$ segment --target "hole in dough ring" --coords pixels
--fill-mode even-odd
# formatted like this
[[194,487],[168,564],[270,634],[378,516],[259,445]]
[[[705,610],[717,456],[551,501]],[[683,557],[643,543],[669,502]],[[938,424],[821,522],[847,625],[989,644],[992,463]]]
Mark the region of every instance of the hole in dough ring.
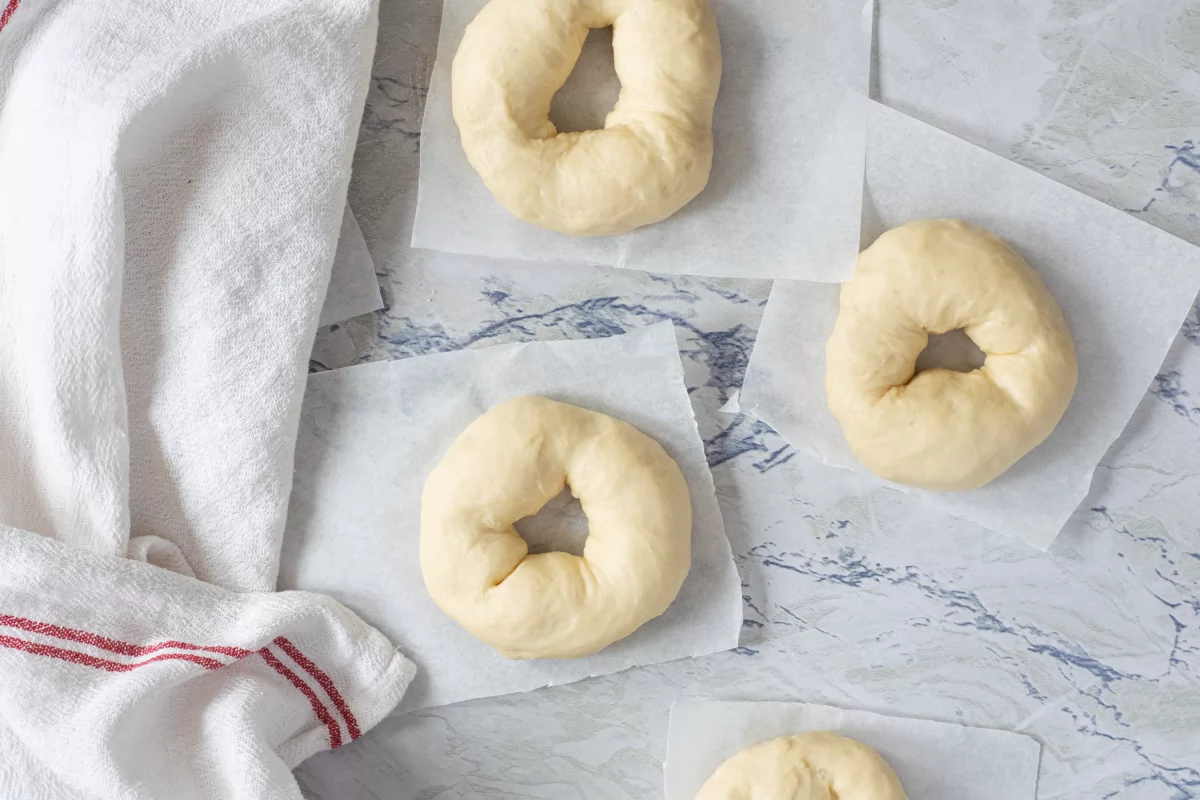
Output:
[[873,749],[857,741],[826,731],[821,731],[774,739],[743,750],[724,762],[701,788],[695,800],[766,800],[770,798],[793,798],[797,800],[824,800],[828,798],[844,798],[848,800],[908,800],[900,781],[888,763]]
[[[915,221],[886,232],[860,255],[854,279],[841,287],[838,317],[826,346],[826,391],[828,404],[854,454],[868,469],[887,480],[932,490],[959,491],[977,488],[999,476],[1049,435],[1065,412],[1077,384],[1077,361],[1070,333],[1059,307],[1038,274],[1000,238],[990,232],[956,219]],[[939,334],[962,328],[986,356],[984,365],[968,373],[935,368],[914,375],[915,364],[931,333]]]
[[[721,59],[716,22],[705,0],[490,0],[467,27],[452,64],[452,109],[466,157],[499,202],[519,219],[563,233],[580,236],[619,234],[667,218],[695,197],[707,183],[712,159],[712,116],[720,79]],[[551,99],[568,78],[590,29],[612,25],[614,66],[622,88],[603,130],[559,133],[549,118]]]
[[[465,629],[509,659],[570,658],[591,654],[622,638],[665,611],[678,592],[691,566],[691,509],[689,491],[679,467],[658,443],[625,422],[595,412],[532,395],[501,402],[476,419],[463,431],[425,481],[421,513],[421,569],[428,592],[439,607]],[[582,557],[560,552],[531,554],[513,523],[532,515],[566,486],[578,498],[589,523]]]

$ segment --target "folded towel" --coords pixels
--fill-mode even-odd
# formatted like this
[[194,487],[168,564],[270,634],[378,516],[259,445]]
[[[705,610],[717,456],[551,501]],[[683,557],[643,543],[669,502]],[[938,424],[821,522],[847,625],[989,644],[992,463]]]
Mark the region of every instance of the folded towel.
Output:
[[0,521],[105,554],[127,554],[130,537],[150,534],[172,543],[198,578],[244,592],[273,589],[290,486],[292,453],[307,362],[340,228],[353,146],[365,99],[376,25],[373,0],[62,0],[13,4],[0,33],[0,376]]
[[411,662],[395,653],[386,639],[333,600],[306,592],[236,593],[133,560],[95,554],[7,526],[0,526],[0,759],[0,798],[39,798],[301,798],[290,769],[314,753],[352,741],[383,718],[400,699],[414,672]]
[[300,798],[289,768],[316,751],[349,742],[383,717],[403,695],[414,668],[379,635],[334,601],[306,593],[274,593],[306,366],[342,220],[352,147],[365,97],[376,24],[374,0],[0,0],[0,709],[0,798]]

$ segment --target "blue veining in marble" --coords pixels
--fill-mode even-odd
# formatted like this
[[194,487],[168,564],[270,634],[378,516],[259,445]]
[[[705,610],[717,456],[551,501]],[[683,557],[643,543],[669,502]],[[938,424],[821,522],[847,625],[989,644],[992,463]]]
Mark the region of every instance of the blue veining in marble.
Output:
[[[525,312],[525,303],[509,291],[492,286],[482,292],[480,297],[501,316],[457,336],[449,333],[441,323],[420,324],[405,316],[393,316],[381,337],[387,357],[394,358],[455,350],[495,341],[530,341],[547,338],[598,338],[622,334],[630,330],[667,320],[685,333],[680,355],[703,366],[708,377],[704,382],[687,387],[690,393],[702,387],[715,390],[721,404],[740,386],[753,345],[755,331],[740,323],[720,330],[706,330],[696,325],[687,315],[651,306],[645,298],[634,301],[617,296],[593,297],[537,312]],[[757,472],[766,472],[788,462],[795,453],[766,423],[738,414],[727,426],[704,441],[710,467],[749,453],[757,455],[751,465]],[[681,288],[679,279],[654,275],[654,281],[670,288],[670,299],[691,303],[699,300],[695,289]],[[761,301],[701,281],[697,284],[729,303],[762,305]]]
[[[1163,675],[1144,675],[1112,664],[1053,631],[989,607],[975,592],[950,587],[914,565],[891,566],[866,559],[853,548],[843,547],[831,554],[817,555],[780,547],[776,542],[765,542],[752,548],[739,561],[751,559],[769,570],[782,570],[818,584],[831,584],[859,588],[894,587],[884,593],[895,597],[895,587],[910,587],[929,605],[941,609],[942,623],[972,629],[984,636],[997,636],[1016,643],[1032,656],[1051,660],[1075,688],[1079,700],[1057,706],[1059,710],[1075,721],[1079,733],[1122,744],[1134,753],[1144,766],[1122,778],[1125,785],[1158,785],[1171,789],[1171,798],[1195,798],[1200,784],[1200,771],[1191,766],[1176,766],[1151,753],[1121,707],[1121,686],[1138,683],[1154,684],[1190,674],[1196,647],[1182,641],[1190,627],[1175,614],[1169,615],[1176,632]],[[1097,507],[1094,512],[1124,538],[1158,552],[1163,563],[1174,564],[1172,544],[1163,536],[1140,534],[1115,521],[1107,508]],[[1171,578],[1160,569],[1153,570],[1157,576],[1187,595],[1175,601],[1153,595],[1170,608],[1188,608],[1192,618],[1200,618],[1200,586]],[[1045,704],[1049,699],[1024,669],[1017,670],[1028,697]],[[781,605],[778,609],[803,628],[816,627]],[[906,623],[914,628],[927,626],[928,622],[916,617]],[[1096,710],[1085,709],[1080,702],[1092,703]],[[761,608],[754,608],[757,616],[767,619]],[[1200,554],[1188,552],[1181,555],[1197,558]],[[1103,796],[1116,797],[1120,792],[1111,792]],[[832,527],[846,527],[838,520]],[[997,653],[1005,661],[1012,659]]]
[[1162,193],[1172,193],[1178,188],[1173,181],[1174,172],[1178,168],[1188,169],[1200,174],[1200,155],[1193,140],[1185,140],[1181,145],[1165,145],[1164,148],[1174,154],[1173,159],[1169,162],[1159,185],[1154,191],[1154,195],[1140,208],[1127,208],[1123,210],[1132,213],[1141,213],[1148,212],[1160,198]]
[[1153,386],[1149,389],[1151,393],[1167,402],[1176,413],[1195,424],[1195,416],[1200,416],[1200,406],[1196,405],[1191,398],[1191,393],[1183,388],[1180,370],[1169,370],[1155,375]]
[[1188,343],[1200,346],[1200,299],[1191,309],[1181,328],[1181,334]]
[[[704,440],[710,466],[721,464],[747,453],[765,454],[750,464],[757,472],[765,472],[789,461],[796,453],[790,446],[783,442],[767,424],[749,417],[739,416],[735,423],[715,435]],[[771,441],[774,446],[767,444]]]
[[654,308],[642,302],[624,301],[618,296],[597,297],[562,305],[538,313],[524,313],[519,301],[506,292],[494,289],[483,292],[483,297],[505,317],[487,322],[462,336],[451,337],[440,324],[423,326],[399,317],[384,335],[390,357],[401,357],[464,348],[492,339],[500,341],[529,341],[546,337],[547,329],[553,329],[564,338],[596,338],[622,334],[632,329],[667,320],[688,333],[687,339],[696,345],[681,347],[681,354],[698,360],[707,367],[710,377],[703,385],[729,392],[740,384],[754,339],[754,332],[739,324],[727,330],[705,331],[682,315]]
[[[1019,621],[989,607],[976,592],[950,587],[915,565],[891,566],[870,560],[851,547],[841,547],[832,555],[818,555],[784,548],[774,542],[766,542],[752,547],[745,557],[770,570],[783,570],[805,578],[816,584],[832,584],[858,589],[866,589],[872,586],[911,587],[935,607],[941,607],[941,621],[955,627],[970,628],[981,633],[1015,639],[1028,653],[1050,659],[1079,676],[1087,683],[1097,682],[1098,689],[1085,689],[1085,683],[1080,683],[1080,691],[1100,692],[1115,682],[1139,680],[1147,676],[1119,668],[1088,652],[1086,648],[1036,624]],[[1029,696],[1039,696],[1039,690],[1027,681]],[[765,620],[768,616],[755,607],[756,614]],[[782,608],[794,621],[801,619]],[[1113,704],[1114,720],[1121,721]],[[1177,630],[1184,624],[1175,619]],[[1200,613],[1200,604],[1193,608]]]
[[427,91],[425,86],[382,76],[371,76],[371,97],[365,108],[359,134],[359,144],[384,136],[401,136],[415,149],[419,149],[420,127],[412,121],[419,118],[418,109],[423,106]]
[[[1170,800],[1191,800],[1197,797],[1195,789],[1200,789],[1200,771],[1189,766],[1175,767],[1163,764],[1148,754],[1144,745],[1134,738],[1107,732],[1101,729],[1096,715],[1079,708],[1065,706],[1060,709],[1073,718],[1080,733],[1104,739],[1127,746],[1135,752],[1148,768],[1149,774],[1131,778],[1126,778],[1123,782],[1126,788],[1147,784],[1158,784],[1174,790]],[[1104,798],[1114,797],[1122,793],[1119,790],[1104,794]],[[1101,707],[1112,708],[1109,704]]]
[[1027,693],[1030,698],[1043,702],[1050,699],[1040,691],[1032,682],[1027,673],[1021,670],[1018,674]]

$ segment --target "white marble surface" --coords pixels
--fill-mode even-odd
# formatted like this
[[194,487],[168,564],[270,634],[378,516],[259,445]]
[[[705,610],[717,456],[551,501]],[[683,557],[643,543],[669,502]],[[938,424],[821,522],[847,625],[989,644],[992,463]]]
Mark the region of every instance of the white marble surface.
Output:
[[[437,35],[437,0],[383,0],[379,46],[350,196],[377,266],[387,271],[386,310],[324,332],[313,355],[315,369],[507,341],[607,335],[663,318],[675,322],[693,400],[745,590],[743,646],[731,651],[513,696],[432,709],[390,719],[357,742],[306,762],[296,774],[312,798],[660,798],[669,705],[681,698],[801,700],[1027,732],[1043,742],[1039,798],[1200,798],[1200,317],[1194,309],[1127,431],[1105,458],[1089,496],[1048,554],[922,507],[916,500],[800,457],[763,424],[716,413],[740,381],[768,290],[768,283],[654,276],[635,272],[430,258],[407,247],[415,198],[419,118]],[[881,100],[1200,243],[1200,0],[880,0],[875,87]]]

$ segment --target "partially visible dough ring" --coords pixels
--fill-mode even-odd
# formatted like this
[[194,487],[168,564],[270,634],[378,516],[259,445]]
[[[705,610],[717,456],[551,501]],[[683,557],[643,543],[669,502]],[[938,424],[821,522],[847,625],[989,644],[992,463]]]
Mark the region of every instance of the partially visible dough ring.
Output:
[[[437,605],[464,628],[509,659],[570,658],[591,654],[622,638],[665,611],[678,592],[691,566],[691,506],[687,484],[677,465],[659,444],[627,423],[596,412],[532,395],[501,402],[466,427],[425,482],[421,517],[421,568],[427,590]],[[532,554],[512,523],[532,515],[563,490],[567,483],[587,515],[589,530],[582,557],[560,552]]]
[[890,765],[873,749],[857,741],[826,731],[821,731],[774,739],[743,750],[724,762],[705,783],[697,795],[695,800],[775,800],[781,798],[798,800],[907,800],[907,796]]
[[[839,315],[826,347],[826,387],[828,403],[856,457],[874,473],[890,481],[940,491],[976,489],[997,477],[1049,436],[1070,403],[1077,381],[1077,362],[1071,336],[1060,309],[1038,274],[995,234],[961,221],[941,219],[912,222],[887,232],[860,254],[855,277],[841,287]],[[936,368],[914,375],[915,362],[931,335],[961,328],[986,355],[985,365],[968,373]]]
[[[490,0],[467,27],[452,65],[452,109],[466,156],[497,200],[519,219],[563,233],[580,236],[618,234],[667,218],[695,197],[707,183],[712,159],[712,116],[720,79],[721,59],[716,23],[706,0]],[[614,67],[622,88],[603,130],[559,133],[549,118],[551,99],[567,80],[590,28],[613,26]]]

